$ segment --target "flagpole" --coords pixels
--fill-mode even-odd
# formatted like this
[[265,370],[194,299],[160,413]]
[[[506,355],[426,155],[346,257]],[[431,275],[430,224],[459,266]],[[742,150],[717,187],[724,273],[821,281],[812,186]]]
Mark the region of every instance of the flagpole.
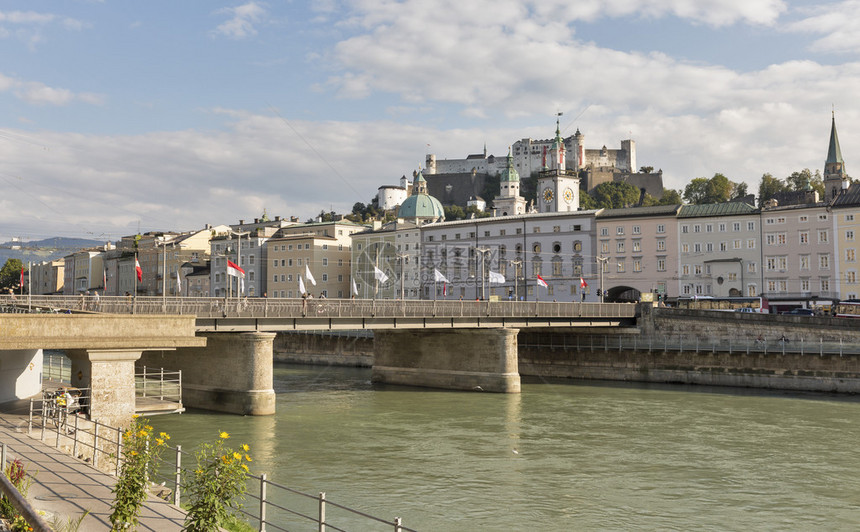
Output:
[[29,273],[27,281],[28,281],[28,312],[32,311],[31,310],[32,283],[32,262],[28,261],[28,269]]
[[134,280],[133,289],[133,297],[132,314],[134,314],[136,310],[137,285],[137,254],[135,251],[134,256],[134,261],[132,265],[133,273],[133,282]]

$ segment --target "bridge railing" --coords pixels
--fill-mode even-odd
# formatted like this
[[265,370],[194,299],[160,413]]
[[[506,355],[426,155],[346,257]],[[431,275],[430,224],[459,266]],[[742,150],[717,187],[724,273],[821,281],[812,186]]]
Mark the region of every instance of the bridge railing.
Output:
[[212,298],[132,296],[18,296],[14,302],[7,296],[0,296],[0,306],[6,304],[11,308],[29,307],[35,312],[54,312],[138,314],[174,314],[213,318],[222,317],[279,317],[290,318],[313,317],[329,318],[408,317],[420,318],[427,317],[490,317],[497,318],[574,317],[629,318],[636,316],[636,305],[628,303],[596,303],[529,301],[411,300],[257,298]]

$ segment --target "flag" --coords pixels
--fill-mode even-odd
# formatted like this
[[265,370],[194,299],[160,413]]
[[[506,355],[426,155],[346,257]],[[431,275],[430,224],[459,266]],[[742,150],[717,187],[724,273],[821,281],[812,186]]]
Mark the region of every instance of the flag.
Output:
[[447,283],[443,283],[443,289],[442,293],[443,297],[447,296]]
[[177,294],[181,295],[181,276],[179,271],[177,271]]
[[437,269],[434,269],[434,281],[437,282],[443,282],[447,283],[451,282]]
[[299,289],[300,295],[302,295],[306,293],[306,288],[302,279],[301,275],[298,275]]
[[489,284],[502,284],[506,282],[505,276],[497,272],[489,271]]
[[354,278],[351,279],[352,283],[352,291],[353,295],[358,295],[358,291],[356,283]]
[[107,283],[106,278],[106,274],[107,270],[103,270],[103,291],[106,291],[106,287]]
[[20,286],[23,287],[24,285],[24,267],[22,264],[20,275]]
[[241,278],[245,278],[245,271],[236,264],[228,259],[227,262],[227,275],[229,275]]
[[316,286],[316,282],[315,279],[311,273],[311,272],[308,265],[306,264],[306,273],[305,277],[312,285]]
[[583,289],[587,288],[588,286],[587,282],[581,277],[580,278],[580,287]]
[[537,284],[545,288],[548,288],[548,285],[544,279],[539,275],[537,277]]
[[388,280],[388,276],[380,269],[378,267],[374,266],[374,276],[379,282],[384,283]]
[[240,277],[239,280],[239,284],[238,289],[239,295],[243,295],[244,291],[244,277]]
[[142,282],[142,269],[137,258],[135,256],[135,267],[137,279],[138,282]]

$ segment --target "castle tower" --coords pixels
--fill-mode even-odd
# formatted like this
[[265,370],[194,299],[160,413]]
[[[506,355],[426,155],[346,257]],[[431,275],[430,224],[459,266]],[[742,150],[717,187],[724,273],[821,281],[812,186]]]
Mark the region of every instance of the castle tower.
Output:
[[506,168],[500,173],[500,193],[498,197],[493,200],[494,208],[503,216],[524,214],[526,205],[525,199],[520,196],[520,177],[514,166],[510,147],[506,162]]
[[835,112],[832,112],[832,123],[827,158],[825,162],[824,173],[824,182],[826,199],[831,199],[838,195],[842,189],[847,187],[848,183],[848,177],[845,171],[844,164],[838,139],[835,123]]

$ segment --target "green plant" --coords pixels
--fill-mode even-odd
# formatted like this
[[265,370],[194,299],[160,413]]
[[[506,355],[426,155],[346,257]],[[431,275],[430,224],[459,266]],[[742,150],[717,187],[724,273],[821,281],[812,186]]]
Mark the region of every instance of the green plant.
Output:
[[[3,474],[7,476],[11,482],[22,496],[26,497],[28,491],[32,480],[27,474],[24,466],[19,458],[10,462]],[[10,529],[14,532],[21,532],[32,531],[32,529],[12,505],[10,501],[4,497],[0,495],[0,517],[9,520]]]
[[91,511],[87,510],[77,519],[71,517],[67,517],[67,521],[63,521],[59,516],[53,516],[48,522],[48,524],[54,532],[78,532],[82,522]]
[[143,420],[139,420],[135,417],[130,427],[122,435],[122,453],[123,459],[120,478],[113,490],[115,498],[110,519],[113,531],[137,527],[139,514],[143,503],[147,497],[147,488],[160,460],[160,456],[170,436],[163,432],[157,437],[153,436],[153,428]]
[[197,465],[186,487],[186,491],[190,497],[190,503],[184,529],[191,532],[201,532],[215,530],[225,525],[233,510],[241,508],[241,504],[237,499],[243,496],[247,489],[246,480],[249,469],[247,463],[252,461],[249,453],[249,446],[243,443],[238,450],[227,448],[226,444],[229,434],[221,431],[215,444],[203,443],[195,453]]

